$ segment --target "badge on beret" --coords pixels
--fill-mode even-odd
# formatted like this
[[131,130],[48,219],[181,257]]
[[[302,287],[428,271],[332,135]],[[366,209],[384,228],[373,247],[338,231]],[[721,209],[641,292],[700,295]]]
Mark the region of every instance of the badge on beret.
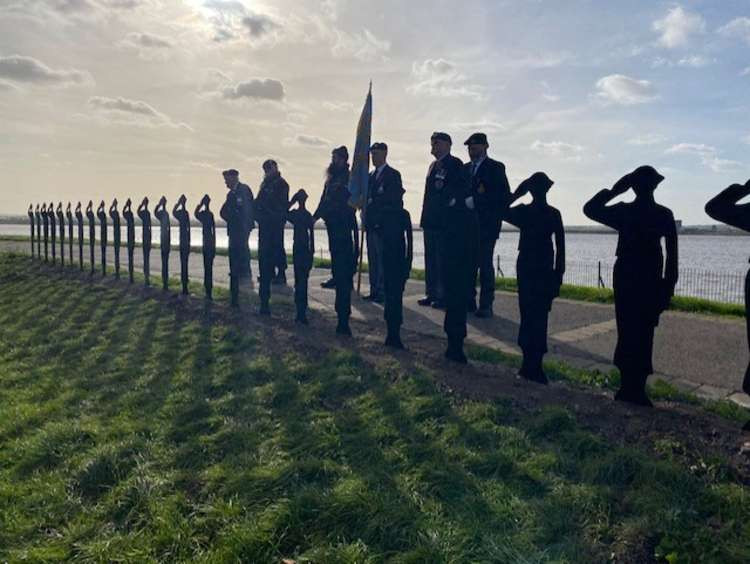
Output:
[[483,183],[480,183],[479,187],[478,188],[478,193],[482,194],[485,193],[485,188]]
[[438,189],[442,189],[444,186],[444,181],[442,180],[436,180],[435,185],[436,188]]

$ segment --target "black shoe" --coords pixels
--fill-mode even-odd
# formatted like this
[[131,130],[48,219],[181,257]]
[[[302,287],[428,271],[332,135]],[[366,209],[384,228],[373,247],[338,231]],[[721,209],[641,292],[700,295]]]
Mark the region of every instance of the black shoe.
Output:
[[431,307],[435,309],[444,310],[446,309],[446,305],[443,301],[437,300],[431,304]]
[[339,324],[336,329],[336,333],[339,335],[346,336],[352,336],[352,333],[350,328],[347,323],[345,326],[344,324]]
[[449,345],[444,354],[445,358],[452,361],[462,364],[467,364],[468,360],[463,351],[462,347],[453,346]]
[[397,349],[404,350],[405,348],[399,336],[392,336],[388,335],[384,343],[385,346],[390,347]]
[[615,400],[645,407],[653,407],[652,403],[646,394],[645,390],[637,391],[628,390],[620,388],[615,395]]
[[303,315],[299,315],[295,318],[295,322],[300,324],[307,325],[309,324],[308,319]]
[[521,374],[524,379],[548,386],[549,381],[544,372],[540,370],[529,374],[525,373]]
[[478,318],[492,318],[494,314],[492,308],[480,308],[475,312],[475,316]]
[[270,316],[271,314],[270,309],[268,304],[266,304],[260,306],[259,313],[262,316]]
[[430,297],[425,297],[419,300],[418,299],[417,304],[421,306],[430,306],[433,302],[434,300]]
[[330,277],[330,279],[320,284],[321,287],[327,289],[331,289],[335,288],[336,284],[334,279]]
[[475,302],[474,301],[470,301],[467,305],[467,311],[468,313],[472,313],[477,311],[477,307]]

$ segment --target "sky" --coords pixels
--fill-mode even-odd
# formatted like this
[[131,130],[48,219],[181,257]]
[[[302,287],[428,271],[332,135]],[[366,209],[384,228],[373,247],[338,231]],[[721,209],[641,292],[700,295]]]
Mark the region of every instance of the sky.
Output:
[[687,224],[710,223],[702,207],[720,188],[750,179],[750,0],[694,1],[497,0],[433,1],[287,0],[0,0],[0,214],[24,213],[30,202],[167,197],[173,203],[183,192],[193,204],[208,192],[218,207],[226,195],[220,171],[235,167],[255,192],[262,177],[261,162],[275,157],[292,190],[304,187],[317,203],[332,148],[345,143],[352,153],[356,126],[370,79],[373,83],[373,139],[388,143],[390,164],[401,171],[406,189],[405,204],[415,219],[419,216],[433,130],[451,134],[455,156],[468,160],[463,142],[475,130],[488,134],[491,156],[505,163],[512,187],[538,169],[556,181],[549,198],[570,225],[588,224],[580,208],[589,197],[640,164],[653,164],[666,178],[655,196]]

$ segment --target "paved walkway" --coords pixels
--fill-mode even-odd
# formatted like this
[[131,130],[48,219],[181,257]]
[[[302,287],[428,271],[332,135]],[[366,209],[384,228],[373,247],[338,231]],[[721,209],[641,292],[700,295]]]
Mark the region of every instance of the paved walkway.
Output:
[[[718,399],[726,398],[750,408],[750,400],[740,389],[748,358],[744,320],[691,314],[680,312],[667,312],[662,315],[660,325],[657,329],[654,350],[654,365],[656,373],[651,379],[661,379],[679,388],[707,398]],[[612,370],[611,360],[616,340],[616,331],[613,306],[561,299],[556,299],[551,312],[549,324],[549,357],[578,367],[606,371]],[[469,314],[468,341],[510,353],[521,354],[516,342],[519,319],[516,293],[497,292],[494,319],[478,319]],[[443,311],[418,306],[417,301],[425,290],[422,282],[409,280],[404,297],[404,325],[406,329],[424,334],[442,336]],[[329,271],[315,269],[311,274],[309,291],[311,307],[332,316],[334,291],[321,289],[319,283],[329,277]],[[352,301],[354,321],[383,324],[382,306],[361,300],[355,296]],[[228,257],[216,256],[214,268],[215,286],[228,286]],[[160,285],[160,250],[154,249],[151,255],[152,285]],[[202,282],[202,258],[195,252],[190,261],[190,278]],[[29,243],[0,241],[0,250],[29,252]],[[170,255],[170,277],[179,278],[179,254],[173,251]],[[135,253],[136,269],[142,271],[142,250],[137,248]],[[121,253],[122,271],[126,277],[126,254],[124,248]],[[291,295],[291,288],[282,289],[273,286],[272,291]],[[367,294],[367,274],[363,277],[362,294]],[[113,253],[110,248],[108,263],[112,265]],[[290,266],[288,274],[292,285],[293,272]],[[258,273],[257,264],[253,264],[254,275]]]

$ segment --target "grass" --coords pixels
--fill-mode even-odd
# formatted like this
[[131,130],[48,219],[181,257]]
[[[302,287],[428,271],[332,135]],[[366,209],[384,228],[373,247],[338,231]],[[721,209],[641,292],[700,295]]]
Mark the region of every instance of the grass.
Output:
[[750,501],[747,488],[734,481],[722,460],[706,460],[713,472],[691,472],[673,442],[665,441],[659,460],[635,448],[620,448],[579,427],[574,415],[560,407],[529,413],[514,412],[506,401],[461,401],[439,392],[430,369],[385,357],[378,365],[369,364],[348,347],[332,344],[311,354],[291,340],[287,351],[259,330],[244,329],[217,316],[196,315],[172,300],[146,299],[125,285],[82,281],[8,254],[0,256],[0,480],[0,561],[227,562],[363,562],[579,562],[667,560],[671,562],[741,562],[750,560]]

